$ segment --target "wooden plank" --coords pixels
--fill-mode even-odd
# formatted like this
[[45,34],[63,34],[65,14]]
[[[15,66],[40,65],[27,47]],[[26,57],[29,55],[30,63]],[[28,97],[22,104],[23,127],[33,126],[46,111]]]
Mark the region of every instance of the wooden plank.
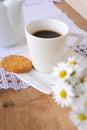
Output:
[[36,90],[31,87],[31,88],[18,91],[12,90],[13,89],[4,90],[0,90],[0,130],[37,130],[73,130],[77,130],[73,125],[69,119],[68,116],[68,111],[70,111],[66,108],[62,108],[57,105],[54,101],[53,99],[52,101],[51,95],[46,95]]
[[87,20],[85,19],[80,15],[79,14],[79,13],[74,10],[71,6],[64,1],[61,2],[63,3],[55,3],[55,5],[68,15],[68,17],[74,21],[77,26],[86,31],[87,31]]
[[64,0],[74,9],[83,17],[87,20],[87,0]]

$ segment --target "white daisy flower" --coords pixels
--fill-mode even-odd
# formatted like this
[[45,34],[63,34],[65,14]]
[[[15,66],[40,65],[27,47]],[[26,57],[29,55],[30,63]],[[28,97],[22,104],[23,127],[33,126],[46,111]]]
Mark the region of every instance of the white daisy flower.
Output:
[[79,109],[80,109],[85,112],[87,113],[87,96],[81,96],[80,99],[80,103],[81,105]]
[[78,96],[82,95],[85,96],[87,95],[87,83],[86,81],[83,85],[82,83],[76,85],[75,88],[75,95]]
[[67,107],[71,105],[74,95],[72,87],[68,84],[64,82],[58,82],[57,84],[56,82],[56,86],[55,84],[52,89],[53,89],[53,98],[58,104],[62,106],[62,107],[67,106]]
[[59,63],[58,65],[53,68],[53,70],[52,75],[57,79],[58,78],[62,80],[67,80],[69,78],[72,71],[72,67],[70,67],[65,63]]
[[82,108],[82,99],[81,101],[80,97],[75,97],[74,96],[73,101],[71,105],[72,110],[78,112],[79,108],[83,109]]
[[87,96],[87,82],[84,82],[83,91],[84,95]]
[[75,87],[75,96],[79,97],[80,95],[84,95],[83,85],[84,86],[81,82],[79,85],[78,83]]
[[74,124],[74,125],[78,127],[82,126],[87,127],[87,112],[86,114],[83,110],[83,112],[77,111],[79,112],[71,111],[69,114],[69,116],[71,120]]
[[83,71],[83,68],[79,68],[77,64],[76,66],[73,66],[72,69],[73,70],[71,74],[72,75],[70,76],[75,78],[76,76],[76,79],[79,75],[79,78]]
[[[77,84],[75,83],[79,82],[79,78],[82,74],[82,73],[85,74],[83,73],[84,67],[79,66],[80,62],[81,62],[82,65],[81,59],[83,58],[79,59],[81,58],[77,59],[77,57],[73,56],[68,58],[68,62],[69,66],[72,66],[73,68],[73,70],[71,74],[71,80],[70,80],[72,84],[73,81],[73,84]],[[85,80],[82,78],[84,78],[84,74],[83,77],[81,77],[80,81],[81,80]]]
[[77,98],[74,98],[72,103],[71,106],[72,110],[77,111],[75,112],[82,111],[83,111],[87,113],[87,96],[81,96]]
[[79,82],[79,78],[80,78],[83,71],[83,69],[78,67],[78,65],[72,67],[72,71],[70,75],[71,76],[69,80],[71,85],[74,86]]
[[86,68],[87,68],[87,60],[86,62],[85,57],[84,59],[82,55],[81,57],[76,56],[72,55],[74,56],[68,58],[68,64],[71,65],[76,66],[74,65],[79,65],[79,67]]
[[87,111],[87,97],[85,97],[84,96],[83,103],[85,107],[86,113]]
[[70,65],[74,65],[78,64],[78,59],[74,56],[70,57],[68,59],[68,64]]
[[83,83],[87,82],[87,74],[84,73],[86,72],[82,72],[82,74],[79,80],[79,82],[85,84]]
[[78,126],[78,130],[87,130],[87,125],[86,127],[84,126]]

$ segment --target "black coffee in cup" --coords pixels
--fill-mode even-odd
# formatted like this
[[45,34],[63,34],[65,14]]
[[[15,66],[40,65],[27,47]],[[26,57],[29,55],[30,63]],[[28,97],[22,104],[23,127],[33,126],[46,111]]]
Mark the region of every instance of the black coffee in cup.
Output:
[[40,30],[33,33],[33,35],[37,37],[44,38],[53,38],[60,37],[62,35],[60,33],[49,30]]

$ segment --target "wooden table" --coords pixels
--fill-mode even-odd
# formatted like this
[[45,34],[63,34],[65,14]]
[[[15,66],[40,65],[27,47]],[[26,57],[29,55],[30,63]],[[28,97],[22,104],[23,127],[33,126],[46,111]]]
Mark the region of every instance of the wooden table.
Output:
[[[61,108],[61,107],[57,105],[51,97],[51,95],[47,95],[38,91],[32,87],[30,87],[30,88],[17,91],[11,89],[5,90],[0,90],[0,130],[77,130],[69,119],[68,116],[69,109],[65,108]],[[69,6],[63,1],[61,4],[57,3],[55,3],[56,5],[57,6],[67,13],[70,18],[73,19],[78,26],[87,31],[87,21],[85,20],[80,16]]]

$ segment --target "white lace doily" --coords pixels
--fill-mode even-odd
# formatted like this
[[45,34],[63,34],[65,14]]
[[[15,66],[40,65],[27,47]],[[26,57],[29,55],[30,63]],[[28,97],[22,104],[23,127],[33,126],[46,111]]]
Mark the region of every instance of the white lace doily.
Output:
[[[77,46],[76,51],[77,51],[81,54],[85,54],[83,55],[87,56],[87,33],[76,26],[73,22],[73,21],[68,18],[68,16],[55,6],[52,2],[54,1],[58,2],[58,1],[60,2],[61,0],[26,0],[23,5],[24,17],[25,23],[29,21],[30,21],[40,18],[49,18],[47,17],[52,18],[54,18],[62,20],[69,25],[70,29],[70,31],[80,33],[85,35],[85,37],[79,46]],[[25,88],[29,87],[29,84],[27,84],[18,78],[14,75],[10,73],[5,71],[1,68],[0,69],[0,89],[2,88],[6,89],[8,88],[12,88],[16,90],[23,88]],[[13,54],[19,51],[27,46],[27,42],[26,44],[25,41],[22,40],[21,42],[14,46],[7,48],[0,48],[0,59],[10,54]],[[72,46],[74,41],[72,40],[74,39],[69,39],[67,43],[67,46],[70,47]]]

